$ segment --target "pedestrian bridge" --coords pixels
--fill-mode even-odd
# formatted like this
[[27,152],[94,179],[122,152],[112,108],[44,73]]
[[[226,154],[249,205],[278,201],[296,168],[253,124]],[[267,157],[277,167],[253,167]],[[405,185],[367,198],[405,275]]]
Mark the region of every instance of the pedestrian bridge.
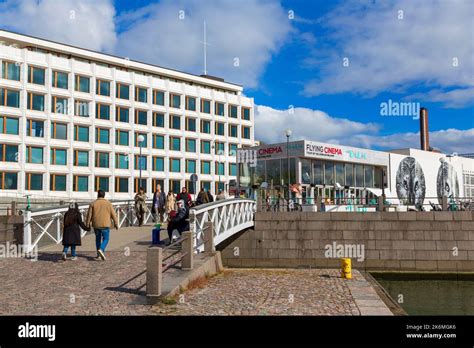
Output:
[[[256,202],[249,199],[233,198],[205,204],[190,209],[190,230],[194,239],[194,250],[199,253],[204,251],[204,245],[207,239],[206,228],[212,227],[213,234],[212,238],[214,247],[237,233],[254,226],[254,216],[256,209]],[[63,220],[64,213],[68,210],[68,207],[55,207],[19,211],[23,217],[23,245],[26,252],[31,252],[36,247],[40,248],[46,245],[60,244],[62,240]],[[134,214],[134,201],[111,201],[118,218],[120,228],[136,225],[138,220]],[[149,210],[145,215],[144,224],[150,223],[152,219],[150,211],[152,202],[150,199],[147,203]],[[85,221],[89,204],[79,204],[80,211]],[[82,236],[86,235],[86,231],[82,231]]]
[[255,200],[235,198],[204,204],[191,209],[190,214],[190,229],[195,239],[195,246],[199,253],[204,251],[204,245],[207,238],[206,231],[206,227],[212,226],[213,236],[213,241],[214,247],[237,233],[254,226],[254,216],[256,209],[256,204]]

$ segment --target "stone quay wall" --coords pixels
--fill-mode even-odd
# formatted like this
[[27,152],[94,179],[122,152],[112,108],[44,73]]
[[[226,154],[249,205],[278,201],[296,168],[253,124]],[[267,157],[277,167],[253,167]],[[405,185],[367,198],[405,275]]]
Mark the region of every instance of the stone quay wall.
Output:
[[474,212],[441,212],[333,212],[262,212],[256,213],[254,229],[249,229],[221,250],[224,265],[228,267],[277,267],[292,268],[297,267],[331,268],[340,267],[340,257],[328,257],[328,246],[351,245],[363,251],[364,259],[352,257],[352,267],[363,270],[463,272],[474,272]]

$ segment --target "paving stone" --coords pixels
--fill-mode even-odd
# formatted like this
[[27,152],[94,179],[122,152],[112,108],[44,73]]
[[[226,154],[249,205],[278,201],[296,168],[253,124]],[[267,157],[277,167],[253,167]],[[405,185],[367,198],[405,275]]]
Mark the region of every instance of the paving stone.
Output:
[[[353,269],[353,280],[341,279],[339,269],[229,269],[199,285],[184,292],[184,302],[178,300],[176,304],[160,304],[153,306],[146,304],[145,287],[146,250],[150,239],[149,227],[145,228],[140,240],[130,240],[126,243],[127,232],[131,237],[133,231],[119,230],[123,239],[119,241],[117,236],[113,246],[106,253],[108,261],[94,261],[95,252],[89,250],[93,247],[93,236],[87,236],[83,241],[83,247],[78,248],[78,261],[61,261],[60,245],[40,253],[37,261],[20,258],[0,259],[0,278],[2,282],[0,293],[0,315],[358,315],[378,311],[383,314],[388,314],[374,304],[379,299],[374,290],[358,271]],[[255,267],[255,259],[235,258],[227,261],[234,261],[238,267]],[[317,264],[311,259],[307,262],[298,261],[293,267],[313,267]],[[170,268],[164,275],[164,282],[181,270]],[[319,266],[328,267],[329,261],[324,259]],[[362,291],[353,295],[351,286]],[[296,251],[289,248],[286,252],[291,253]]]

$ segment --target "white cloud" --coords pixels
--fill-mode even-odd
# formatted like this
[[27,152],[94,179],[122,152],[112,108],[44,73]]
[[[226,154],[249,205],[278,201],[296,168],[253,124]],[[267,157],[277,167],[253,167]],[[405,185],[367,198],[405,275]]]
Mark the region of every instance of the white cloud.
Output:
[[294,110],[279,110],[266,106],[255,106],[255,111],[256,115],[255,119],[256,139],[264,141],[269,143],[285,141],[285,130],[289,127],[292,131],[292,139],[301,139],[325,141],[335,143],[344,142],[350,135],[362,133],[370,134],[379,131],[379,126],[372,123],[361,123],[342,118],[333,117],[322,111],[305,108],[294,108]]
[[441,102],[445,107],[450,108],[462,108],[469,104],[474,102],[474,87],[470,88],[456,89],[449,91],[445,91],[438,89],[434,89],[426,93],[417,93],[406,97],[403,99],[417,100],[424,99],[433,102]]
[[[449,129],[430,132],[429,138],[431,147],[441,150],[444,153],[451,153],[456,152],[460,154],[474,152],[474,128],[465,130],[453,129]],[[363,145],[369,147],[379,147],[385,149],[416,148],[420,148],[420,138],[419,133],[398,133],[384,136],[378,135],[369,135],[359,134],[348,140],[350,145],[359,146]]]
[[42,0],[38,1],[30,0],[8,0],[0,4],[0,27],[5,29],[19,32],[51,40],[87,48],[94,50],[111,52],[116,43],[116,39],[114,19],[115,10],[111,0]]
[[[322,111],[303,108],[295,108],[293,114],[287,110],[277,110],[267,106],[255,106],[256,139],[269,143],[286,142],[285,131],[289,127],[293,132],[291,140],[300,140],[304,139],[365,148],[387,149],[416,148],[420,146],[419,133],[397,133],[389,135],[380,135],[381,126],[377,124],[356,122],[343,118],[333,117]],[[474,128],[465,130],[449,129],[430,132],[430,145],[446,153],[474,153]]]
[[[256,87],[259,79],[266,65],[283,44],[292,30],[291,24],[286,12],[277,2],[271,1],[249,0],[242,2],[229,0],[191,1],[165,1],[121,15],[118,22],[126,28],[119,36],[119,43],[115,51],[121,55],[159,65],[201,74],[203,70],[203,21],[207,21],[207,40],[209,44],[207,52],[208,74],[223,77],[228,81],[243,84],[248,88]],[[233,66],[237,59],[240,66]]]
[[[115,8],[112,0],[8,0],[0,4],[0,27],[10,30],[108,53],[170,68],[198,74],[203,73],[203,21],[207,20],[207,40],[209,44],[207,52],[208,74],[223,77],[230,82],[242,84],[247,88],[257,87],[258,81],[266,66],[288,38],[291,32],[295,32],[287,13],[277,1],[263,0],[248,0],[241,2],[231,0],[181,1],[165,0],[132,10],[115,17]],[[306,40],[314,40],[310,35],[305,35]]]
[[[320,22],[329,31],[333,46],[326,49],[313,51],[313,56],[307,59],[305,63],[318,62],[315,66],[320,68],[320,77],[310,82],[305,86],[304,93],[309,96],[350,92],[370,96],[386,91],[403,92],[412,87],[425,87],[439,90],[440,96],[446,90],[455,90],[441,101],[452,102],[456,105],[472,102],[472,99],[464,97],[464,89],[474,86],[472,76],[474,69],[474,50],[473,29],[474,7],[471,0],[459,0],[449,1],[441,0],[425,1],[397,0],[390,2],[383,1],[373,2],[349,1],[326,15]],[[349,67],[343,67],[343,57],[349,58]],[[403,19],[398,19],[399,11],[403,11]],[[457,62],[458,66],[452,66]]]

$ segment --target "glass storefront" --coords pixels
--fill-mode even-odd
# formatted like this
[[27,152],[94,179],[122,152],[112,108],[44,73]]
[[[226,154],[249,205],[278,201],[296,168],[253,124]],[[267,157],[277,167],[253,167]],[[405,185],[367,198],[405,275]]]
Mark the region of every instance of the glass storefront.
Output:
[[[246,185],[243,183],[249,183],[249,186],[256,184],[261,184],[262,182],[266,182],[270,185],[277,186],[288,186],[288,163],[287,159],[274,159],[276,160],[257,161],[256,167],[251,167],[247,165],[241,165],[240,171],[241,179],[241,184]],[[296,166],[295,158],[290,158],[290,184],[296,183]]]
[[354,172],[353,174],[354,169],[354,165],[351,163],[345,163],[345,185],[350,186],[354,186]]
[[327,185],[334,185],[334,167],[333,162],[326,162],[325,160],[324,165],[324,184]]
[[313,180],[312,184],[319,185],[323,185],[324,183],[323,163],[323,161],[317,160],[312,160],[313,172]]
[[[383,174],[383,168],[371,165],[359,164],[337,161],[321,160],[305,158],[290,158],[291,177],[290,184],[302,184],[303,191],[302,195],[304,201],[307,194],[309,197],[310,186],[314,186],[315,196],[320,196],[328,200],[334,204],[344,204],[349,198],[366,199],[368,197],[373,198],[368,188],[382,188]],[[266,182],[268,189],[273,188],[275,194],[287,192],[288,188],[287,180],[288,176],[287,171],[287,158],[279,159],[258,160],[256,166],[252,167],[247,164],[241,164],[240,169],[240,182],[243,189]],[[301,169],[297,179],[296,172],[299,164]]]
[[312,167],[311,160],[307,159],[301,159],[301,176],[302,178],[301,183],[304,184],[311,184],[312,180],[311,169]]

